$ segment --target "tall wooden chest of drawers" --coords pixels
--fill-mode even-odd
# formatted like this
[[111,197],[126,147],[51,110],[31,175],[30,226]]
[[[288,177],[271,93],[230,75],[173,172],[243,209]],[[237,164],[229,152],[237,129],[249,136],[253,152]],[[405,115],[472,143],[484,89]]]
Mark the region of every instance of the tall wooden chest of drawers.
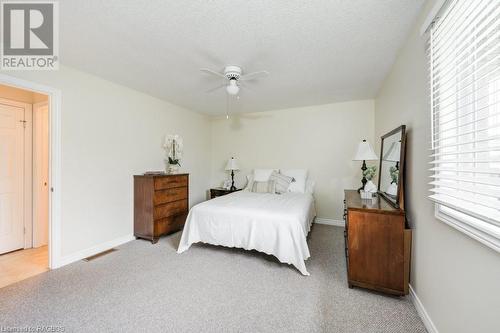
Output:
[[134,237],[150,240],[153,244],[157,242],[160,236],[165,235],[180,230],[184,225],[188,213],[189,207],[188,197],[189,195],[189,174],[180,174],[168,175],[138,175],[134,176]]

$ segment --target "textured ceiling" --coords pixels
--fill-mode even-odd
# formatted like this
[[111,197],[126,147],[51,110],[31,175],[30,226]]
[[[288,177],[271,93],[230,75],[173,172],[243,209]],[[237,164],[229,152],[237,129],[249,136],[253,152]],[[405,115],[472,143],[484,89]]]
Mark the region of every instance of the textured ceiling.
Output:
[[60,0],[60,50],[62,63],[99,76],[196,111],[211,114],[224,114],[226,107],[226,98],[223,88],[211,94],[204,92],[220,84],[220,80],[198,71],[202,66],[221,71],[226,64],[241,65],[246,72],[266,70],[271,73],[266,79],[248,82],[248,89],[242,88],[240,101],[231,100],[231,112],[249,112],[326,103],[356,99],[374,98],[424,0],[317,0],[313,1],[279,0],[150,0],[146,1],[128,0]]

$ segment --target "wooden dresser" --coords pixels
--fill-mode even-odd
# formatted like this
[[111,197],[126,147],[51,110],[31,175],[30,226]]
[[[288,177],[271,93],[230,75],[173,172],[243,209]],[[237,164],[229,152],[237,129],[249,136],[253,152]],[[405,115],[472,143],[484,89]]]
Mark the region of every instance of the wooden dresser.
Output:
[[367,288],[396,295],[408,295],[411,241],[411,230],[406,227],[404,210],[394,208],[382,198],[378,197],[373,201],[361,199],[359,193],[355,190],[345,190],[344,210],[345,226],[344,236],[345,240],[345,252],[347,265],[348,283],[350,289],[354,286]]
[[165,235],[180,230],[184,225],[189,209],[188,199],[189,193],[189,175],[185,174],[166,175],[138,175],[134,176],[134,237],[151,240],[153,244],[157,242],[160,236]]

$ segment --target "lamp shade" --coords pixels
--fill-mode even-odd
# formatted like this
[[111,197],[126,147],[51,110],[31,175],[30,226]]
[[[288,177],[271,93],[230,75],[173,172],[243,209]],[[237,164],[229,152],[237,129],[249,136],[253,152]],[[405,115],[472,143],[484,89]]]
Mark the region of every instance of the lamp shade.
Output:
[[363,140],[363,141],[359,143],[357,151],[353,160],[355,161],[372,160],[377,160],[378,158],[371,146],[366,140]]
[[401,142],[399,141],[397,142],[393,142],[390,147],[386,154],[383,156],[383,160],[394,162],[398,162],[400,161],[401,147]]
[[239,167],[236,159],[232,157],[232,158],[228,160],[225,170],[228,171],[235,170],[239,170]]

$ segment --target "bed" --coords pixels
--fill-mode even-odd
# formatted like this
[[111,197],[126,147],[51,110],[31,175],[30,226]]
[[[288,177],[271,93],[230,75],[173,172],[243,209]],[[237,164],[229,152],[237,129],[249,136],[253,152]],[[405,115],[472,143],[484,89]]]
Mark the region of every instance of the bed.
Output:
[[187,218],[177,252],[181,253],[189,249],[192,244],[199,242],[230,247],[242,248],[248,250],[256,250],[276,257],[280,262],[293,265],[304,275],[309,275],[304,261],[309,258],[310,254],[306,239],[316,214],[313,196],[307,193],[286,193],[282,194],[260,193],[245,191],[239,191],[200,203],[191,209]]

